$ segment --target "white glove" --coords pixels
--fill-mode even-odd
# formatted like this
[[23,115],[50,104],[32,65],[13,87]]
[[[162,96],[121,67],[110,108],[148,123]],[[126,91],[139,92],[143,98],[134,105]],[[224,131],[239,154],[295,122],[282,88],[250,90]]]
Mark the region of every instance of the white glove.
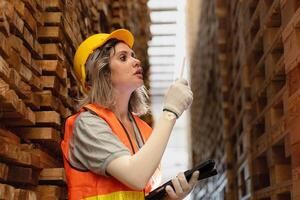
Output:
[[190,106],[193,100],[193,94],[188,84],[187,80],[183,79],[178,79],[169,87],[165,95],[164,102],[163,111],[167,111],[171,112],[175,114],[178,119],[184,111]]

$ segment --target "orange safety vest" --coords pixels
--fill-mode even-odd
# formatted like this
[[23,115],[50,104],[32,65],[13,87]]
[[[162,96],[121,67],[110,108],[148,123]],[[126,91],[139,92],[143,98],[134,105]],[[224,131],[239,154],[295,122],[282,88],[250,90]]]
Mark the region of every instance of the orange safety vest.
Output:
[[[71,166],[69,160],[69,143],[73,133],[73,128],[77,117],[82,111],[90,110],[106,121],[111,128],[113,132],[127,148],[131,151],[131,155],[138,151],[137,144],[130,141],[134,141],[126,132],[121,124],[113,112],[98,105],[94,104],[89,104],[80,109],[80,110],[77,114],[70,116],[65,123],[65,129],[64,138],[61,144],[63,155],[64,165],[68,187],[68,194],[69,200],[141,200],[145,199],[145,194],[149,193],[154,188],[158,186],[161,178],[160,170],[158,168],[148,183],[144,191],[138,191],[131,189],[113,177],[107,177],[93,173],[89,171],[81,171]],[[133,117],[141,133],[142,139],[146,142],[152,131],[151,127],[146,124],[146,123],[136,116]]]

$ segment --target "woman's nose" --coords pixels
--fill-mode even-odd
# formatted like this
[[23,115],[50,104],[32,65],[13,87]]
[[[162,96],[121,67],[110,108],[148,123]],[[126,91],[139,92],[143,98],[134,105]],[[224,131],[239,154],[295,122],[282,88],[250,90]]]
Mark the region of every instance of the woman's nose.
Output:
[[134,67],[140,67],[141,63],[142,62],[138,59],[136,58],[132,58],[134,59]]

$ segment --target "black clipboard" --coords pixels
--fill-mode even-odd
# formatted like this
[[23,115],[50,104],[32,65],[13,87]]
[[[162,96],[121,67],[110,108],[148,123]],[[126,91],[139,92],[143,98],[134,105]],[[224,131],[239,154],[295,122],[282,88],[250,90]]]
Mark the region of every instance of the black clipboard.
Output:
[[[189,181],[193,173],[194,172],[198,170],[200,172],[198,180],[200,180],[213,176],[217,174],[217,170],[215,168],[214,170],[215,162],[214,160],[208,160],[198,165],[191,169],[184,172],[185,178],[186,176],[187,181]],[[166,193],[165,189],[167,185],[171,185],[169,186],[173,187],[171,180],[169,180],[169,181],[165,183],[149,193],[145,198],[147,200],[155,200],[163,198],[166,194]]]

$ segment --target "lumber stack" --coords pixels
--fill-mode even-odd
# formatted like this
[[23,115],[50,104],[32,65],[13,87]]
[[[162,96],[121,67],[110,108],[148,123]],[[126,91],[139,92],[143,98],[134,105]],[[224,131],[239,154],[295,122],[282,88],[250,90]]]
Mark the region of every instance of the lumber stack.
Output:
[[[212,196],[217,197],[225,197],[231,199],[255,199],[260,200],[299,199],[299,162],[300,155],[299,130],[299,104],[298,100],[299,84],[299,35],[297,31],[299,27],[300,5],[298,1],[262,0],[238,1],[239,0],[223,1],[203,1],[200,24],[199,41],[206,41],[217,40],[217,46],[208,45],[204,48],[196,47],[204,50],[193,57],[192,67],[203,66],[195,77],[202,73],[209,68],[215,68],[220,71],[216,80],[211,73],[209,78],[213,83],[208,86],[202,83],[196,83],[202,86],[196,91],[199,99],[205,99],[210,94],[215,92],[212,87],[213,84],[220,84],[222,99],[222,109],[207,112],[207,106],[219,106],[218,102],[209,101],[194,114],[197,118],[194,122],[193,132],[194,149],[197,145],[198,152],[194,156],[199,156],[200,152],[213,155],[222,148],[224,158],[219,165],[226,165],[224,175],[220,174],[217,180],[213,179],[209,181],[213,186],[214,190],[205,190],[205,186],[200,186],[194,196],[204,199]],[[217,133],[207,130],[200,133],[196,125],[205,127],[211,116],[220,111],[223,113],[222,124],[223,131]],[[210,146],[202,142],[210,140],[210,134],[215,134],[212,138],[217,138],[223,135],[223,140],[214,139],[215,146]],[[208,31],[216,29],[212,40]],[[216,24],[208,22],[215,17],[218,19]],[[219,123],[212,125],[219,130]],[[201,112],[205,112],[205,116],[199,117]],[[209,55],[204,58],[198,55]],[[206,9],[211,6],[214,9]],[[225,183],[220,187],[220,183]]]
[[[191,56],[191,88],[194,94],[194,99],[191,108],[191,118],[192,150],[193,153],[192,158],[193,164],[195,165],[208,159],[214,158],[219,175],[210,180],[215,183],[214,187],[210,187],[212,184],[208,184],[207,180],[201,182],[194,192],[196,199],[208,198],[212,197],[209,194],[216,190],[222,189],[222,188],[225,183],[227,174],[225,162],[226,157],[223,152],[227,147],[224,141],[224,136],[222,128],[222,102],[221,89],[219,81],[221,70],[215,67],[216,62],[213,58],[213,52],[218,44],[218,41],[216,37],[217,25],[217,19],[214,14],[214,5],[210,3],[202,3],[201,12],[204,17],[199,22],[199,27],[201,27],[201,31],[198,36],[200,38],[205,38],[205,40],[200,40],[196,43],[193,43],[195,47]],[[208,51],[199,51],[199,49],[205,49]],[[216,151],[210,151],[210,149],[214,149]],[[207,24],[211,24],[211,26],[207,26]]]
[[288,1],[284,2],[280,2],[282,24],[283,28],[281,38],[282,36],[283,45],[284,53],[283,51],[284,68],[286,80],[286,97],[284,106],[284,110],[287,114],[285,119],[287,135],[285,141],[285,148],[286,155],[290,155],[289,166],[289,179],[292,183],[291,184],[292,197],[295,199],[300,199],[300,158],[300,154],[299,113],[299,104],[300,106],[299,97],[299,83],[300,85],[299,78],[299,53],[300,47],[298,42],[299,38],[300,7],[299,2],[295,1]]
[[[128,28],[135,34],[144,34],[142,38],[137,37],[135,47],[138,55],[140,56],[146,71],[149,67],[147,53],[147,42],[150,38],[149,23],[146,1],[127,2],[112,0],[89,0],[83,1],[67,0],[2,0],[0,4],[0,132],[0,147],[0,199],[25,199],[29,200],[36,199],[66,199],[66,184],[60,145],[63,135],[63,122],[70,115],[76,111],[76,100],[83,96],[82,89],[72,71],[72,63],[74,54],[81,41],[94,33],[109,32],[117,28]],[[142,26],[133,26],[132,21],[136,22],[135,16],[139,16]],[[134,6],[138,9],[129,11]],[[139,10],[143,10],[142,15]]]

